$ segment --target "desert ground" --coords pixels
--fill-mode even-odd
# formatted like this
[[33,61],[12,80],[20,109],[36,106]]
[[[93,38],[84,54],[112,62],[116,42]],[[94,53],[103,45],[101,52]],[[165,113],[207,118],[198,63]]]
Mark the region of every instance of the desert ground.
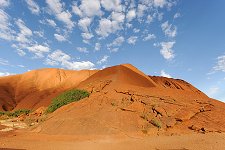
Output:
[[[86,149],[129,150],[133,149],[171,150],[225,150],[225,104],[217,100],[212,99],[186,81],[179,79],[151,76],[145,74],[130,64],[124,64],[106,68],[102,70],[88,70],[76,71],[57,69],[43,69],[31,71],[23,74],[4,77],[0,77],[0,109],[2,113],[0,117],[0,149]],[[87,91],[90,95],[77,101],[65,105],[50,113],[46,113],[54,98],[65,92],[74,89],[81,89]],[[30,109],[29,113],[22,114],[17,116],[7,116],[7,113],[12,113],[22,109]]]

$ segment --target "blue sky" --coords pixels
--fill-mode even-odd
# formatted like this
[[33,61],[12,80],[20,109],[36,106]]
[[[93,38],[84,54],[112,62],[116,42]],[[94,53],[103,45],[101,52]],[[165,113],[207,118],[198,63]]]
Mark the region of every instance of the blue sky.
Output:
[[137,1],[133,0],[76,0],[72,1],[52,0],[0,0],[0,76],[22,73],[31,70],[41,68],[60,68],[77,70],[84,69],[100,69],[110,66],[125,63],[130,63],[149,75],[159,75],[176,78],[180,78],[189,82],[210,96],[225,102],[225,1],[221,0],[214,1],[206,0],[141,0]]

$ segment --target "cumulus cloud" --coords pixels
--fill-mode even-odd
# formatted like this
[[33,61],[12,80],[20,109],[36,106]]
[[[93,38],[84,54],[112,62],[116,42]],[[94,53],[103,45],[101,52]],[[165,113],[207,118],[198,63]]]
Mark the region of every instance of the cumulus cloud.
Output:
[[181,14],[180,13],[176,13],[174,16],[174,19],[181,17]]
[[114,33],[118,30],[121,29],[120,23],[119,25],[117,21],[111,21],[110,19],[102,18],[99,22],[99,26],[96,30],[96,33],[101,36],[103,37],[107,37],[108,36],[112,33]]
[[0,8],[8,7],[10,4],[10,0],[0,0]]
[[[8,14],[4,11],[1,8],[0,10],[0,38],[6,40],[10,41],[13,40],[14,40],[14,32],[11,28],[10,18]],[[3,3],[4,1],[0,2],[3,4],[0,5],[5,5],[7,4]]]
[[96,43],[95,46],[95,50],[98,51],[100,50],[101,46],[101,44],[100,43]]
[[19,20],[16,20],[16,24],[18,27],[20,31],[21,32],[17,34],[16,40],[21,43],[30,43],[30,39],[29,39],[33,34],[31,30],[32,29],[29,29],[21,19],[17,19]]
[[16,51],[19,56],[25,56],[26,54],[26,52],[22,51],[24,50],[18,49]]
[[35,44],[36,45],[33,45],[29,47],[27,47],[28,50],[36,55],[37,58],[41,58],[45,56],[42,54],[47,53],[51,50],[50,49],[48,46]]
[[137,16],[139,19],[144,16],[144,12],[149,8],[145,5],[143,4],[138,4],[137,11]]
[[65,24],[67,24],[65,25],[69,28],[67,29],[72,29],[74,27],[74,23],[71,18],[72,18],[72,17],[71,13],[67,10],[64,10],[63,5],[60,0],[46,0],[46,2],[48,5],[48,6],[52,13],[57,19]]
[[161,8],[165,6],[167,2],[166,0],[154,0],[154,6],[158,7],[162,7]]
[[97,64],[101,65],[102,64],[108,61],[109,56],[105,55],[106,56],[102,56],[104,57],[98,61],[97,60]]
[[102,6],[106,9],[104,10],[111,11],[116,11],[121,12],[122,11],[122,7],[121,2],[120,0],[101,0],[101,2]]
[[161,76],[169,78],[172,78],[172,76],[164,71],[165,70],[161,70],[160,75]]
[[149,34],[143,38],[143,41],[148,41],[156,38],[157,37],[153,34]]
[[127,43],[134,45],[135,45],[135,44],[137,40],[137,36],[132,36],[127,39]]
[[14,73],[4,72],[0,72],[0,77],[12,75],[14,75]]
[[38,36],[40,37],[44,37],[44,31],[34,31],[33,33]]
[[93,69],[95,65],[92,62],[88,61],[83,61],[77,62],[79,61],[73,61],[71,57],[67,54],[61,51],[61,50],[57,50],[53,52],[54,53],[49,54],[46,60],[46,64],[54,66],[56,65],[60,65],[65,68],[67,69],[76,70],[89,69]]
[[83,18],[78,21],[78,25],[81,29],[83,32],[89,32],[88,29],[92,21],[92,19],[87,17],[86,17],[84,18]]
[[67,41],[66,37],[62,35],[56,34],[54,34],[55,39],[59,41],[60,42]]
[[120,23],[124,22],[125,16],[126,15],[122,12],[114,12],[114,10],[111,14],[111,16],[112,20],[117,22]]
[[77,49],[76,47],[77,51],[84,53],[88,53],[88,51],[86,47],[77,47]]
[[149,24],[153,22],[153,17],[150,15],[148,15],[146,21],[147,24]]
[[225,72],[225,55],[223,55],[218,57],[217,58],[217,62],[216,66],[213,67],[214,71],[220,71]]
[[212,87],[210,88],[209,88],[207,93],[210,97],[214,97],[220,90],[219,87]]
[[172,60],[175,56],[175,55],[172,49],[175,43],[176,42],[162,42],[160,43],[161,47],[160,52],[163,57],[167,60]]
[[111,43],[106,46],[108,47],[117,47],[122,45],[122,44],[125,40],[123,36],[119,36],[121,37],[118,37]]
[[40,13],[40,9],[37,3],[33,0],[26,0],[27,6],[28,4],[28,9],[34,14],[38,15]]
[[118,37],[115,39],[114,40],[112,43],[108,44],[107,45],[107,49],[111,51],[109,52],[117,52],[118,51],[118,47],[119,47],[124,43],[125,39],[123,36],[119,36],[121,37]]
[[136,16],[136,12],[135,9],[130,9],[132,10],[129,10],[126,16],[127,21],[129,22],[133,20]]
[[172,24],[169,24],[167,20],[166,22],[164,22],[161,26],[162,29],[166,36],[171,37],[175,37],[177,34],[177,27],[176,26],[172,26]]
[[53,27],[56,27],[56,24],[54,20],[50,19],[46,19],[47,24]]
[[98,0],[81,0],[81,2],[80,6],[76,6],[78,5],[75,3],[74,4],[72,7],[73,13],[74,13],[80,16],[81,17],[92,17],[97,15],[98,16],[102,15],[100,1]]
[[81,33],[81,35],[84,40],[88,40],[92,38],[93,37],[95,36],[91,33],[87,32],[88,33]]
[[135,28],[134,27],[133,32],[136,33],[140,32],[140,29]]

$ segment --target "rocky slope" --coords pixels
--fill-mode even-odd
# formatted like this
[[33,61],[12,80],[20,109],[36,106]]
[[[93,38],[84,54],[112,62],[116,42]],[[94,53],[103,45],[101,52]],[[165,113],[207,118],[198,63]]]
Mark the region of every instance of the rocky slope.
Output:
[[61,92],[72,88],[85,89],[91,93],[90,97],[81,100],[62,107],[51,114],[48,119],[35,129],[34,131],[46,134],[73,135],[85,136],[126,135],[130,136],[134,135],[157,134],[171,134],[197,132],[205,133],[208,132],[225,132],[225,121],[224,117],[225,111],[225,104],[216,100],[212,99],[188,83],[182,80],[161,77],[147,76],[132,65],[127,64],[110,67],[99,71],[68,71],[57,69],[46,69],[33,71],[20,75],[0,78],[0,102],[3,110],[12,109],[25,108],[34,109],[43,106],[47,106],[50,102],[52,98]]

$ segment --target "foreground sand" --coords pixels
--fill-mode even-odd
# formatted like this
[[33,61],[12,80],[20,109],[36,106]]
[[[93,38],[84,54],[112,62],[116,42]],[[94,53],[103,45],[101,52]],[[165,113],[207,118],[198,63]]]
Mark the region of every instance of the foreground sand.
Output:
[[178,135],[170,136],[157,136],[135,137],[125,137],[121,138],[107,136],[103,138],[98,138],[84,139],[73,136],[59,136],[39,134],[27,133],[18,133],[14,132],[16,133],[12,133],[5,135],[1,135],[0,145],[0,149],[15,149],[38,150],[44,150],[42,149],[51,150],[58,150],[56,149],[63,150],[61,149],[68,150],[75,150],[73,149],[82,150],[127,150],[225,150],[225,133],[219,133],[197,134]]

